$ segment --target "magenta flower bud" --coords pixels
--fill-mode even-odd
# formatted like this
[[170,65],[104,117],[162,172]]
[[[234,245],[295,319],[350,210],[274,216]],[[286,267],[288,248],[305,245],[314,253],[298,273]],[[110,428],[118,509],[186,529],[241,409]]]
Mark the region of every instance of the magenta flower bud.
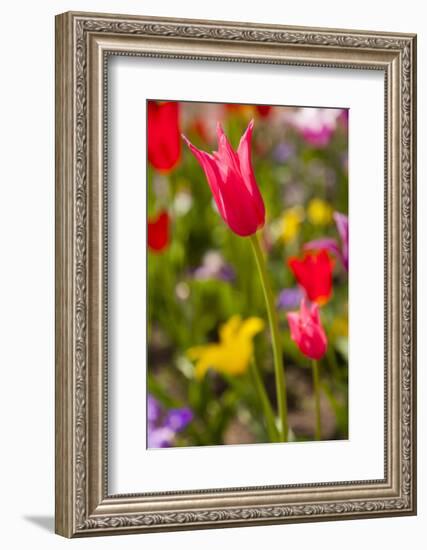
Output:
[[251,161],[251,140],[254,123],[252,119],[240,141],[237,152],[233,150],[219,123],[217,125],[218,151],[211,154],[197,149],[184,135],[183,138],[203,169],[218,209],[221,216],[233,232],[240,236],[250,236],[263,226],[265,222],[265,207],[255,179]]
[[302,298],[299,312],[292,312],[287,314],[287,318],[289,323],[292,340],[296,343],[302,353],[311,359],[318,360],[322,358],[326,352],[327,348],[327,338],[323,327],[320,320],[318,304],[312,304],[308,307],[305,300]]

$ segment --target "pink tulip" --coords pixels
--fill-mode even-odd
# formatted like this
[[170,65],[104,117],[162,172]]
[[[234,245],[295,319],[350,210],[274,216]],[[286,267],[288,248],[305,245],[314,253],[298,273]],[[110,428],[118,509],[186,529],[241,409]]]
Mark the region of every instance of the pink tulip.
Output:
[[237,152],[233,150],[219,123],[217,125],[218,151],[211,154],[197,149],[184,135],[183,138],[194,155],[204,170],[207,180],[220,214],[231,230],[240,236],[248,236],[253,234],[265,224],[265,207],[256,182],[251,162],[251,140],[254,123],[252,119],[240,141]]
[[308,307],[304,299],[301,299],[300,312],[292,312],[287,314],[287,318],[289,323],[291,333],[291,337],[298,346],[301,352],[308,357],[315,360],[321,359],[327,350],[327,338],[319,317],[319,310],[317,304],[312,304]]

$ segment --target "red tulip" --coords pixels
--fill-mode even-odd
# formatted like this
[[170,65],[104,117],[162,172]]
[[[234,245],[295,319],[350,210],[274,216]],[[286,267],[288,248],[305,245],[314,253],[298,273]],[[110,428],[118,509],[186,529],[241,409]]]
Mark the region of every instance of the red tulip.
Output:
[[153,167],[160,171],[167,172],[173,169],[180,159],[181,149],[179,122],[179,102],[167,102],[159,103],[155,101],[148,101],[147,113],[148,125],[148,158]]
[[147,235],[148,233],[148,246],[151,251],[155,253],[161,252],[168,246],[170,238],[169,234],[170,218],[167,211],[163,210],[154,218],[150,218],[148,221]]
[[308,357],[315,360],[320,360],[326,352],[327,348],[327,338],[320,320],[318,305],[313,303],[309,308],[302,298],[299,312],[291,312],[286,315],[289,323],[292,339],[298,346],[301,352]]
[[240,141],[237,152],[233,150],[219,123],[217,124],[218,152],[208,153],[197,149],[184,135],[183,138],[204,170],[209,185],[220,214],[231,230],[240,236],[248,236],[253,234],[265,224],[265,209],[262,197],[258,189],[251,162],[251,140],[254,123],[252,119]]
[[318,251],[309,251],[304,254],[302,260],[295,257],[290,258],[288,261],[289,266],[297,280],[299,284],[305,291],[309,300],[317,303],[322,306],[328,301],[332,293],[332,271],[334,263],[325,249]]

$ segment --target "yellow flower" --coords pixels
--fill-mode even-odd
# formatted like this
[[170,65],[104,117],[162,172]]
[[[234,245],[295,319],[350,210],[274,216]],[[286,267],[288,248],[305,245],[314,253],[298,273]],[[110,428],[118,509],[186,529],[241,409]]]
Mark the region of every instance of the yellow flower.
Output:
[[325,201],[319,198],[315,198],[310,201],[307,208],[307,212],[308,218],[311,223],[315,225],[324,226],[330,224],[332,220],[333,211],[331,206]]
[[287,243],[291,242],[295,239],[298,234],[301,223],[304,218],[304,209],[300,206],[295,206],[286,210],[285,210],[282,216],[281,223],[281,236],[283,240]]
[[187,352],[188,357],[196,362],[195,369],[196,378],[202,379],[209,367],[219,372],[234,375],[238,375],[242,374],[247,370],[253,354],[253,337],[264,329],[264,321],[256,317],[251,317],[243,321],[240,316],[235,315],[220,327],[219,334],[220,339],[219,343],[208,344],[190,348]]

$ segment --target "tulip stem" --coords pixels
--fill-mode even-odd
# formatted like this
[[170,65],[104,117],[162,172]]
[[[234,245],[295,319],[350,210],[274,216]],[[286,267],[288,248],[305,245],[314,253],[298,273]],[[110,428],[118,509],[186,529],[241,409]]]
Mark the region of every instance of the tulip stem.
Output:
[[258,269],[263,290],[270,327],[272,342],[276,387],[278,410],[280,421],[280,441],[284,442],[288,442],[287,396],[286,389],[286,383],[280,335],[277,314],[275,307],[274,298],[267,272],[266,264],[258,234],[254,234],[250,238]]
[[267,392],[263,383],[262,377],[257,364],[254,357],[251,362],[251,371],[254,382],[254,384],[264,411],[265,420],[268,434],[271,442],[276,442],[279,440],[279,436],[275,421],[275,417]]
[[320,400],[320,391],[319,372],[319,368],[317,360],[312,360],[312,368],[313,380],[315,403],[315,416],[316,420],[315,429],[315,438],[317,441],[321,440],[321,423]]

